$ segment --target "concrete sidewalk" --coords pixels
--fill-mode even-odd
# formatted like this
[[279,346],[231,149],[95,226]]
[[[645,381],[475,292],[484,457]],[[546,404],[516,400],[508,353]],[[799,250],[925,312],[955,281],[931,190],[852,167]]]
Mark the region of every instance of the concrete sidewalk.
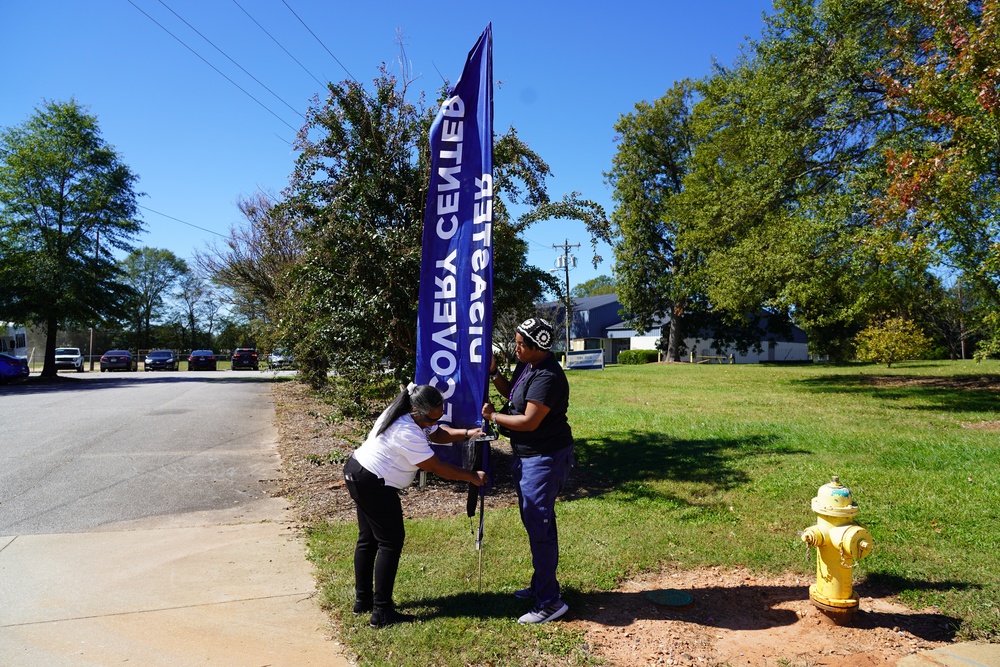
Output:
[[130,664],[152,667],[172,667],[209,664],[214,666],[341,667],[349,664],[330,637],[329,621],[316,605],[314,574],[281,499],[266,499],[232,512],[183,515],[129,525],[121,524],[100,532],[0,537],[0,664],[15,666],[74,667]]
[[947,646],[913,655],[907,656],[897,663],[897,667],[1000,667],[1000,644],[990,644],[975,642],[968,642]]

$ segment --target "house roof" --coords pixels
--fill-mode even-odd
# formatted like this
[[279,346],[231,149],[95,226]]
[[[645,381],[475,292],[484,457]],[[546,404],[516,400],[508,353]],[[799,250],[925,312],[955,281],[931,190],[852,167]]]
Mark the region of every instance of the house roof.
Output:
[[[599,307],[619,302],[616,293],[609,294],[578,298],[574,298],[572,302],[572,309],[576,311],[591,310]],[[563,301],[553,301],[538,305],[540,309],[558,309],[564,306]]]

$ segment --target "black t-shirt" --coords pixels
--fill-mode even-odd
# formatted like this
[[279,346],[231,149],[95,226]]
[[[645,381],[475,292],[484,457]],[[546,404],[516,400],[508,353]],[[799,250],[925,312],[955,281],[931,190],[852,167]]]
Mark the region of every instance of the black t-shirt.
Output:
[[548,406],[549,411],[534,431],[510,431],[512,447],[518,456],[527,457],[548,454],[573,444],[572,432],[567,419],[569,388],[565,374],[553,355],[549,354],[534,368],[526,364],[518,363],[512,375],[512,388],[510,400],[510,414],[523,415],[529,400]]

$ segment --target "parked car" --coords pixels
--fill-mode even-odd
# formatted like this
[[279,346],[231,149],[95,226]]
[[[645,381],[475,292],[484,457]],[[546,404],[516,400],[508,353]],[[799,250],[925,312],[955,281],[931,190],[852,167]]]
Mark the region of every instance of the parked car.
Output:
[[233,353],[231,359],[231,366],[232,370],[237,370],[242,368],[254,370],[258,370],[259,366],[258,355],[255,348],[237,348]]
[[131,353],[127,350],[111,350],[106,352],[101,356],[100,361],[101,372],[116,370],[121,370],[130,371],[137,370],[137,366]]
[[26,358],[0,353],[0,384],[4,384],[10,382],[27,378],[30,373],[28,363]]
[[188,371],[201,370],[217,370],[217,362],[215,354],[212,350],[193,350],[188,358]]
[[294,365],[294,358],[291,353],[282,348],[276,348],[268,357],[268,363],[272,369],[277,369],[292,368]]
[[144,370],[149,372],[157,369],[174,371],[178,370],[178,361],[173,351],[169,350],[155,350],[148,353],[144,360]]
[[84,358],[79,348],[63,347],[55,349],[55,364],[57,369],[72,369],[78,372],[83,372]]

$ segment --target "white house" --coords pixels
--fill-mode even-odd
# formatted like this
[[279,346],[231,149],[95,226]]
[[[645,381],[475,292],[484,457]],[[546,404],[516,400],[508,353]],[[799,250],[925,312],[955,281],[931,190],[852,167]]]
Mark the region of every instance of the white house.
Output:
[[[684,344],[689,354],[682,361],[701,362],[711,361],[743,363],[778,362],[801,362],[810,360],[806,333],[797,327],[792,326],[787,339],[762,329],[760,342],[761,352],[750,349],[744,354],[733,348],[725,348],[721,354],[713,349],[714,339],[709,331],[702,331],[702,337],[684,338]],[[624,322],[608,327],[607,332],[609,339],[629,339],[629,349],[655,350],[657,341],[662,337],[661,328],[667,324],[667,320],[663,319],[647,331],[639,332],[632,328],[632,324]]]

